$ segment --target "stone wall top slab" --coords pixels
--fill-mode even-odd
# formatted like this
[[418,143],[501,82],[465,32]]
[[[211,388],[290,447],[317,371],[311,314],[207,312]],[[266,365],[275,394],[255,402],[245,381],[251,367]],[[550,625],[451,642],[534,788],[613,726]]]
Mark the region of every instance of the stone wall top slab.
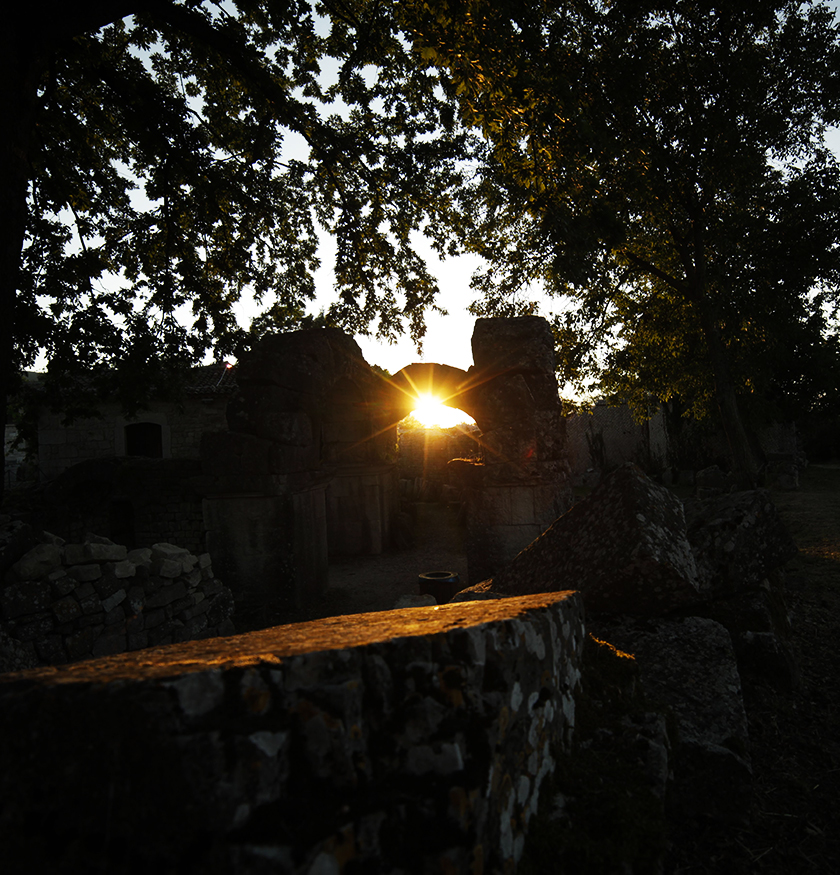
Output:
[[580,599],[576,592],[551,592],[489,601],[464,602],[432,607],[425,607],[342,616],[272,628],[228,637],[187,642],[57,667],[48,667],[0,675],[0,683],[27,682],[34,684],[83,684],[160,678],[217,668],[243,668],[254,665],[275,663],[300,654],[322,651],[344,650],[383,642],[391,639],[429,636],[506,620],[514,620],[569,599]]

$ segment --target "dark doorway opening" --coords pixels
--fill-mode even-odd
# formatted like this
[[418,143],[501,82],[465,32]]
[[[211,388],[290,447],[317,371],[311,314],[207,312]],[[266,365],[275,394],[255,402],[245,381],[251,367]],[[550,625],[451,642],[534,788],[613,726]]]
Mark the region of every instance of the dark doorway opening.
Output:
[[152,458],[163,458],[162,426],[156,423],[148,422],[141,422],[125,426],[125,440],[126,456],[140,456]]

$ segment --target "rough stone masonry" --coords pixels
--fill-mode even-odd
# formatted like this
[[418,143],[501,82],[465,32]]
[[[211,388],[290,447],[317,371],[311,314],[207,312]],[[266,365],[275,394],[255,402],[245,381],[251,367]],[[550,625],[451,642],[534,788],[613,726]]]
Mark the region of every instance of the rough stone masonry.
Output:
[[4,873],[60,872],[333,873],[344,871],[514,873],[543,784],[571,743],[584,634],[580,594],[550,594],[340,617],[213,640],[195,641],[72,664],[0,676],[0,843]]

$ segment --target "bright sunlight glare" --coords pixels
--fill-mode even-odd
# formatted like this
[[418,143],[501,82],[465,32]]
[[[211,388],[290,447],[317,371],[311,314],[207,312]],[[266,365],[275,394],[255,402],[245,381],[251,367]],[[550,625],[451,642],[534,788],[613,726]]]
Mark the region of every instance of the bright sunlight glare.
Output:
[[449,407],[441,403],[439,399],[429,394],[423,394],[418,397],[416,406],[411,415],[425,428],[439,427],[448,428],[465,423],[474,423],[473,419],[461,410]]

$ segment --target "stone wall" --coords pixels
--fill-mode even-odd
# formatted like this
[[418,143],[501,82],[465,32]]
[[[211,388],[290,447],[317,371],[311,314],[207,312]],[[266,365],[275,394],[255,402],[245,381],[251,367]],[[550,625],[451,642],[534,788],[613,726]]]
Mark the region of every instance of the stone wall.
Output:
[[51,480],[69,467],[84,460],[126,455],[124,430],[126,425],[141,422],[151,422],[162,426],[163,458],[199,458],[202,433],[225,428],[225,411],[228,400],[226,395],[204,398],[189,396],[182,403],[168,402],[155,402],[150,410],[141,412],[133,419],[125,419],[118,404],[102,404],[101,417],[77,419],[67,426],[63,424],[64,413],[42,410],[38,425],[38,463],[41,480]]
[[[727,467],[730,454],[725,435],[713,420],[680,420],[678,429],[664,414],[663,405],[651,410],[651,418],[643,422],[635,421],[628,405],[611,406],[600,400],[591,410],[569,416],[566,421],[567,444],[572,475],[577,484],[594,485],[602,472],[608,472],[627,462],[634,462],[649,474],[659,475],[669,469],[671,477],[678,476],[681,482],[692,482],[694,472],[715,464]],[[768,483],[785,488],[796,488],[798,484],[797,466],[804,462],[798,445],[796,424],[772,422],[760,429],[755,437],[768,462],[767,472]]]
[[[186,549],[165,543],[129,551],[105,538],[89,535],[83,543],[65,543],[62,539],[46,535],[6,569],[0,595],[0,635],[19,643],[16,653],[30,665],[58,665],[73,661],[232,632],[233,599],[229,590],[214,575],[208,553],[195,556]],[[4,555],[15,550],[11,538],[5,544]],[[26,532],[17,528],[17,541],[26,537]]]
[[626,462],[634,462],[649,473],[661,471],[669,462],[669,444],[665,420],[661,410],[657,410],[649,421],[640,423],[635,421],[627,405],[610,406],[600,401],[589,411],[569,416],[566,421],[569,461],[573,477],[578,484],[585,481],[587,471],[608,471]]
[[216,641],[195,642],[51,669],[0,676],[0,798],[15,800],[0,809],[0,842],[5,872],[162,871],[232,873],[444,872],[515,873],[543,787],[572,740],[584,634],[580,597],[574,593],[554,594],[359,615],[271,629]]
[[128,548],[147,547],[159,542],[175,543],[196,554],[207,551],[202,506],[203,497],[195,485],[202,468],[198,460],[183,459],[111,458],[87,460],[71,467],[42,488],[42,498],[37,509],[38,523],[42,528],[59,534],[68,541],[80,541],[88,531],[97,532]]

